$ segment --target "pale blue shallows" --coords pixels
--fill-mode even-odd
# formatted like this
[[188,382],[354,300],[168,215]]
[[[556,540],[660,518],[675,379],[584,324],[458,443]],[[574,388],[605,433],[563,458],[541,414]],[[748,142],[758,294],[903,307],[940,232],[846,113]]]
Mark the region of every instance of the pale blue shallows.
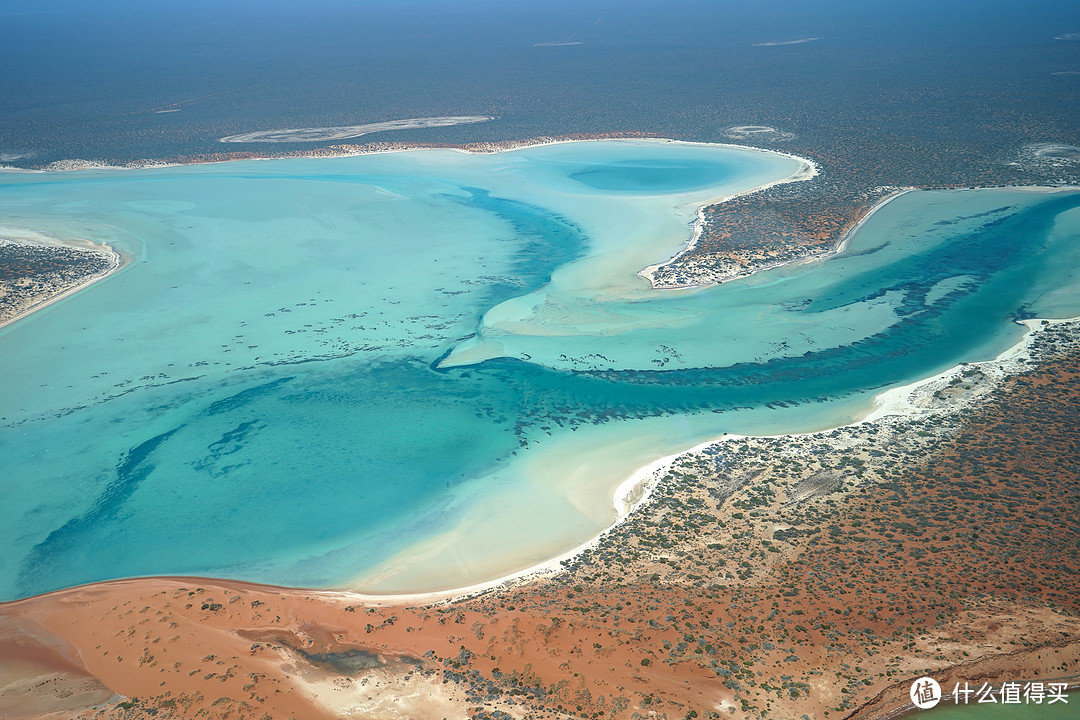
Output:
[[[124,271],[0,331],[0,600],[98,580],[150,574],[195,574],[304,586],[358,586],[379,591],[434,589],[468,584],[572,547],[610,520],[610,489],[640,464],[725,432],[780,432],[834,426],[864,411],[874,393],[966,361],[990,358],[1019,339],[1018,315],[1079,315],[1080,191],[1003,190],[908,193],[880,209],[835,259],[782,268],[706,290],[651,291],[635,271],[671,256],[686,242],[699,204],[789,176],[801,167],[794,158],[745,150],[658,142],[605,142],[555,145],[490,155],[426,151],[334,159],[260,161],[146,170],[0,174],[0,225],[58,237],[103,240],[134,257]],[[475,517],[491,517],[491,536],[480,542],[460,529],[481,527]]]

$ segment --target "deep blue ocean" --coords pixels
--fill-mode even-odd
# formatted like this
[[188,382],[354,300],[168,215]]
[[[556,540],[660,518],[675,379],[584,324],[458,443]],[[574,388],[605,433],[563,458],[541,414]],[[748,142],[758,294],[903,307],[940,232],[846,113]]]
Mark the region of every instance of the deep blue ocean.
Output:
[[[1028,142],[1077,142],[1080,75],[1062,74],[1080,70],[1080,42],[1054,38],[1080,30],[1080,9],[1068,0],[979,2],[860,3],[847,0],[736,2],[437,0],[386,3],[319,0],[308,3],[225,0],[221,2],[5,0],[0,9],[0,163],[41,164],[64,158],[126,160],[260,149],[222,145],[215,140],[230,134],[276,128],[347,125],[424,116],[493,115],[498,121],[476,126],[394,132],[365,139],[440,142],[518,139],[540,135],[618,131],[637,131],[715,142],[732,125],[764,124],[796,135],[790,147],[832,149],[854,142],[877,161],[863,164],[866,173],[887,176],[889,157],[906,152],[923,161],[893,172],[943,171],[935,154],[958,152],[947,163],[991,163],[1001,171],[1001,156]],[[761,46],[808,38],[820,39],[802,44]]]

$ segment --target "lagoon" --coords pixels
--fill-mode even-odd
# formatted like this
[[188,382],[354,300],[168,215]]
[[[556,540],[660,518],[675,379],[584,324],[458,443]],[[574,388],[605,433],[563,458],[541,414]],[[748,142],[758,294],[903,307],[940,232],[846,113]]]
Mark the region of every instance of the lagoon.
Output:
[[370,592],[414,592],[466,586],[550,558],[595,534],[612,519],[611,490],[638,467],[726,432],[777,433],[833,427],[865,413],[876,393],[964,362],[991,358],[1020,338],[1016,317],[1080,315],[1080,191],[1015,189],[907,193],[881,208],[834,258],[764,272],[713,288],[655,291],[636,272],[681,250],[701,204],[806,173],[798,158],[746,149],[657,141],[608,141],[549,145],[486,155],[439,150],[130,170],[0,174],[0,225],[108,243],[134,258],[124,271],[0,331],[0,457],[5,521],[0,524],[0,600],[98,580],[143,575],[206,575],[294,586],[355,588]]
[[926,720],[1029,720],[1074,720],[1080,716],[1080,697],[1075,693],[1065,695],[1065,701],[1058,700],[1051,704],[1045,701],[1041,703],[1032,702],[1013,704],[957,704],[948,698],[932,710],[924,711],[914,711],[901,717],[910,719],[919,718]]

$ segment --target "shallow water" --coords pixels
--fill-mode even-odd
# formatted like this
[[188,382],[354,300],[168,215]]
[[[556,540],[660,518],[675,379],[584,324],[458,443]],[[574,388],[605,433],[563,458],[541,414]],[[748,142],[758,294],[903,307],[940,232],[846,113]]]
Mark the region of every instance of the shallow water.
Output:
[[1073,720],[1080,717],[1080,693],[1065,694],[1066,701],[1058,700],[1051,704],[1045,701],[1041,703],[1029,702],[1002,704],[999,696],[996,704],[987,703],[977,704],[973,702],[967,705],[955,703],[948,697],[936,707],[930,710],[913,712],[902,717],[906,720],[920,719],[925,720]]
[[674,253],[686,242],[698,204],[785,177],[800,168],[793,158],[744,150],[658,142],[607,142],[555,145],[484,156],[432,150],[338,159],[263,161],[149,170],[0,175],[0,225],[106,241],[136,257],[120,274],[0,331],[0,454],[6,521],[0,524],[0,598],[8,599],[104,578],[151,574],[201,574],[293,585],[330,586],[357,583],[371,591],[421,590],[464,585],[566,550],[610,521],[610,489],[639,465],[724,432],[779,432],[835,426],[863,410],[874,392],[970,360],[989,358],[1019,338],[1018,314],[1079,314],[1080,192],[988,191],[909,193],[880,210],[836,259],[772,271],[708,290],[651,292],[635,271]]

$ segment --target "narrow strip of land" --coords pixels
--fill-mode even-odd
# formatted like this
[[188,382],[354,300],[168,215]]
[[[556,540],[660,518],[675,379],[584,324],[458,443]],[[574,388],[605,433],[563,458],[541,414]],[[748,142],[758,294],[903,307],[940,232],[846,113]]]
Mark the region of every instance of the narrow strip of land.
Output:
[[438,117],[404,119],[348,126],[300,128],[258,131],[227,136],[219,139],[220,143],[287,143],[329,141],[349,139],[380,132],[479,123],[495,120],[494,116],[444,116]]

